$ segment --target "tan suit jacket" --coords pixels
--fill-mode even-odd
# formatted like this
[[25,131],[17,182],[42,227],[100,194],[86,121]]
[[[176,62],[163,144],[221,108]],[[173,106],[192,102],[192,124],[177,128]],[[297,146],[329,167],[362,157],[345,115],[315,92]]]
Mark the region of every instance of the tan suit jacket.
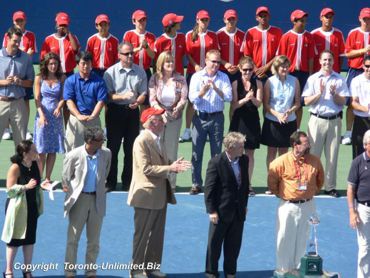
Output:
[[133,174],[127,201],[128,205],[139,208],[150,209],[163,209],[167,203],[176,204],[176,199],[171,189],[167,178],[170,170],[169,161],[166,154],[165,147],[161,142],[161,150],[158,146],[152,135],[148,130],[143,130],[135,140],[133,150]]
[[[64,210],[64,216],[66,216],[75,203],[82,191],[87,172],[87,166],[85,145],[84,145],[74,149],[68,153],[66,155],[63,162],[62,183],[63,185],[68,187],[68,191],[65,197]],[[111,160],[111,151],[103,146],[102,149],[98,150],[99,154],[96,189],[96,205],[97,213],[101,216],[105,216],[106,208],[106,199],[105,184],[107,176],[109,172]]]

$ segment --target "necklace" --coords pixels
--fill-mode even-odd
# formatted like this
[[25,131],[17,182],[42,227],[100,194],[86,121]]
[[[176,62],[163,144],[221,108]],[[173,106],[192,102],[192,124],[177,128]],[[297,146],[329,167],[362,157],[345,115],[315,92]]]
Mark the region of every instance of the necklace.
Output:
[[22,164],[22,165],[28,169],[28,171],[31,171],[32,162],[27,164],[23,159]]

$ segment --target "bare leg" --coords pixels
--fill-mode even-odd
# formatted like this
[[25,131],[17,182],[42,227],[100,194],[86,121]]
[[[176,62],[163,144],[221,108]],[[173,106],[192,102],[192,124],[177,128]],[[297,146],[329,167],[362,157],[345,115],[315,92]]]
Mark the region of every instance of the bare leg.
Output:
[[248,172],[250,183],[250,188],[248,189],[253,190],[251,182],[252,180],[253,171],[254,167],[254,149],[247,149],[246,152],[246,154],[249,160]]
[[42,179],[44,171],[46,159],[46,154],[42,153],[39,154],[40,164],[40,170],[39,168],[41,177]]
[[300,129],[301,119],[302,121],[302,116],[303,112],[302,107],[295,111],[297,118],[297,129]]
[[14,273],[13,272],[13,270],[14,260],[17,253],[18,247],[6,246],[6,269],[5,273],[8,274]]
[[[33,249],[34,245],[33,244],[31,245],[24,245],[23,247],[24,263],[26,265],[30,265],[32,262]],[[26,276],[27,277],[31,277],[31,273],[29,272],[25,272]]]
[[274,147],[268,147],[267,154],[266,162],[267,170],[268,171],[270,163],[276,158],[277,152],[278,149]]
[[54,153],[50,153],[47,155],[46,162],[46,167],[45,176],[46,180],[51,180],[51,176],[55,162],[56,158],[56,154]]
[[287,153],[288,152],[288,148],[278,148],[279,157],[280,156],[283,154]]

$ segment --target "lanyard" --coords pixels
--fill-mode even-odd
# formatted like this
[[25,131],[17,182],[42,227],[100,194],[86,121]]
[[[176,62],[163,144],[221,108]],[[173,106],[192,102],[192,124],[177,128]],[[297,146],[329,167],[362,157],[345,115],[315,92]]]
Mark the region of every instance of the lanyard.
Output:
[[[304,159],[302,163],[303,164],[301,164],[296,160],[294,160],[294,164],[296,172],[297,181],[298,185],[301,184],[302,178],[303,177],[304,179],[302,184],[307,184],[308,180],[308,166],[305,159]],[[301,169],[302,167],[303,169],[303,175]],[[302,166],[301,168],[300,166],[300,165]]]

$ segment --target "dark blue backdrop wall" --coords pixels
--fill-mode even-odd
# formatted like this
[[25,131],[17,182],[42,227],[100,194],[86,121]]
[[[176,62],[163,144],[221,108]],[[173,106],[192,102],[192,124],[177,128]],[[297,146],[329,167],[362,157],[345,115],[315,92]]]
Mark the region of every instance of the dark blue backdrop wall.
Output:
[[342,30],[346,37],[349,30],[359,25],[358,20],[358,15],[361,8],[370,5],[368,0],[332,0],[328,1],[278,0],[261,1],[253,0],[174,0],[128,0],[124,1],[108,0],[27,0],[10,0],[1,2],[0,17],[0,31],[5,32],[12,23],[12,15],[15,10],[22,10],[26,12],[28,19],[27,29],[35,31],[39,50],[45,37],[54,32],[55,14],[61,11],[67,12],[71,18],[71,31],[77,35],[83,48],[85,48],[87,38],[96,32],[94,22],[96,15],[104,12],[111,17],[111,31],[120,41],[126,30],[132,29],[131,14],[136,9],[143,9],[147,11],[148,17],[148,24],[147,29],[159,36],[162,32],[161,18],[168,12],[174,12],[185,16],[181,31],[185,33],[193,27],[196,12],[200,9],[207,9],[211,15],[210,29],[216,31],[224,25],[222,19],[225,9],[235,8],[239,14],[239,26],[243,31],[255,25],[255,11],[258,6],[265,5],[269,7],[272,15],[271,24],[281,27],[285,32],[292,27],[289,19],[291,11],[298,8],[309,12],[308,31],[320,26],[319,16],[320,10],[324,7],[331,7],[336,11],[335,25]]

